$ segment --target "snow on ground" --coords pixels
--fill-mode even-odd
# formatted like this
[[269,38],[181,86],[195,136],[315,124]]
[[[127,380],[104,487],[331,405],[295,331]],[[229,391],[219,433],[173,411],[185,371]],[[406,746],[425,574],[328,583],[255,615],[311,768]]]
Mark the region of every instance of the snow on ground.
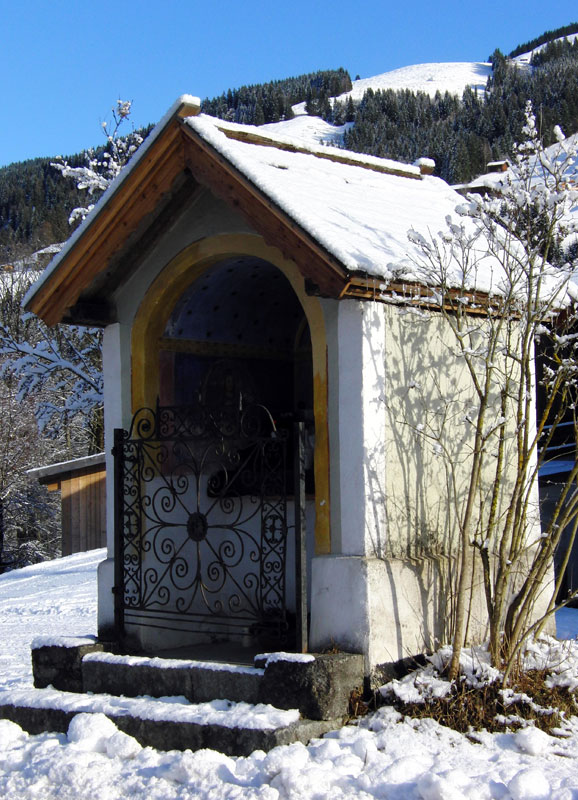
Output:
[[105,557],[105,550],[101,549],[31,566],[0,575],[0,690],[30,686],[32,682],[30,647],[32,639],[37,635],[56,636],[77,636],[96,635],[96,567]]
[[447,91],[461,96],[466,86],[470,86],[479,92],[484,92],[488,78],[491,73],[491,64],[483,62],[447,62],[419,64],[407,66],[372,77],[354,81],[352,90],[339,96],[337,100],[344,101],[351,95],[354,101],[360,101],[367,89],[380,90],[403,90],[407,89],[416,92],[421,91],[433,97],[438,90],[442,95]]
[[[11,722],[0,720],[0,797],[6,800],[146,800],[312,800],[339,800],[352,797],[362,800],[528,800],[536,799],[575,800],[578,796],[578,720],[574,720],[565,739],[549,736],[534,728],[503,734],[480,733],[468,738],[429,720],[402,719],[393,709],[385,707],[360,722],[305,745],[280,746],[267,754],[257,750],[248,758],[231,758],[212,751],[162,752],[142,747],[101,714],[77,714],[67,734],[28,735]],[[31,686],[29,644],[36,635],[91,635],[95,632],[96,564],[105,556],[102,550],[60,559],[0,576],[0,689]],[[572,638],[578,633],[578,611],[566,609],[558,617],[561,635]]]

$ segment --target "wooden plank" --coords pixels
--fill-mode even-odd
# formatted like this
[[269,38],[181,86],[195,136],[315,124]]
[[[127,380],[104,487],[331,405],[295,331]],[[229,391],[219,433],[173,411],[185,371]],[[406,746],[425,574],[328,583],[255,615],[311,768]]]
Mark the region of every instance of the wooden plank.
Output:
[[62,481],[61,498],[61,518],[62,540],[62,556],[71,555],[72,551],[71,518],[71,489],[70,480]]
[[80,552],[80,481],[79,477],[75,476],[69,480],[70,490],[70,509],[71,553]]
[[94,473],[90,473],[85,476],[84,500],[86,524],[85,533],[85,537],[84,550],[95,549],[95,519],[94,508],[95,504],[94,491]]
[[107,268],[109,259],[115,251],[119,249],[144,216],[154,211],[162,194],[169,191],[175,176],[184,169],[182,140],[179,131],[179,121],[175,120],[173,124],[150,148],[147,154],[120,185],[115,193],[87,227],[72,249],[62,260],[53,274],[34,295],[27,307],[39,315],[49,324],[53,324],[61,319],[65,309],[74,304],[80,293],[96,276]]
[[420,171],[413,172],[401,166],[397,168],[391,165],[367,162],[362,160],[361,155],[358,159],[352,154],[348,155],[347,151],[335,152],[336,148],[328,150],[313,151],[309,148],[286,142],[280,142],[269,137],[257,134],[252,131],[241,130],[218,126],[218,128],[227,138],[245,143],[275,148],[284,151],[300,154],[305,154],[337,163],[353,166],[385,174],[389,174],[414,180],[422,180],[422,176]]
[[[440,310],[439,298],[440,290],[414,281],[384,283],[374,279],[353,275],[340,296],[344,297],[390,303],[394,297],[396,305],[403,306],[409,306],[436,311]],[[462,311],[469,315],[476,315],[499,314],[500,302],[499,297],[482,292],[470,291],[452,287],[444,290],[445,301],[443,307],[447,310],[455,310],[459,306]]]
[[106,520],[106,476],[105,472],[100,472],[97,477],[97,495],[98,499],[97,508],[97,530],[98,532],[97,547],[105,547],[107,543]]

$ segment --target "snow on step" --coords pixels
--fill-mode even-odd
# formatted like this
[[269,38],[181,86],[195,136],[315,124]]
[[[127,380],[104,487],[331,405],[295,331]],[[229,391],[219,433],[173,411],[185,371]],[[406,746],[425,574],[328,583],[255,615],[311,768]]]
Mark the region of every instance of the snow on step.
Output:
[[[82,683],[84,690],[97,694],[133,696],[144,695],[157,697],[178,695],[183,696],[191,703],[200,704],[219,699],[254,705],[270,702],[268,698],[259,696],[260,682],[264,674],[264,668],[221,663],[139,656],[121,655],[98,652],[85,655],[82,661]],[[59,685],[59,689],[69,689],[67,685]]]
[[219,662],[204,661],[128,655],[121,655],[105,652],[96,652],[88,654],[83,657],[83,662],[93,662],[117,665],[149,667],[155,669],[194,669],[254,675],[264,675],[264,669],[243,665]]
[[191,704],[183,697],[167,697],[155,699],[148,697],[129,698],[103,694],[80,694],[47,689],[0,691],[0,719],[10,720],[32,734],[50,731],[65,733],[69,731],[74,720],[84,716],[107,717],[124,734],[134,738],[141,745],[163,750],[190,750],[213,749],[232,756],[247,756],[256,750],[268,751],[278,746],[300,741],[305,744],[313,738],[321,736],[336,726],[334,721],[301,720],[298,710],[280,710],[270,705],[216,700],[207,703]]
[[29,708],[58,710],[68,713],[103,713],[110,717],[129,716],[144,720],[163,721],[201,725],[216,725],[234,728],[270,730],[291,725],[299,720],[299,710],[281,710],[267,704],[253,704],[223,700],[192,704],[183,697],[168,697],[160,698],[140,697],[130,698],[104,694],[96,695],[79,694],[47,688],[45,689],[15,690],[0,692],[0,707],[9,705]]

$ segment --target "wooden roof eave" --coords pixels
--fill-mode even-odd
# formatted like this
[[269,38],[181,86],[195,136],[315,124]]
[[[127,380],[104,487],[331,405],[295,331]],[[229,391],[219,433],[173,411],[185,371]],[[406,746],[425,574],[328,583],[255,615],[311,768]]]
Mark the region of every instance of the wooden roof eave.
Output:
[[245,219],[265,240],[268,244],[279,249],[285,257],[295,262],[302,274],[318,295],[339,298],[348,282],[349,273],[345,266],[330,253],[268,196],[257,187],[199,134],[185,122],[181,122],[188,143],[185,149],[185,161],[196,180],[205,185],[228,204],[236,209]]
[[153,212],[161,196],[169,190],[176,176],[185,169],[183,139],[178,117],[170,120],[165,129],[147,150],[143,157],[118,185],[112,195],[107,198],[105,204],[93,214],[78,238],[61,259],[54,270],[27,300],[26,309],[38,315],[49,325],[58,324],[66,315],[67,310],[75,304],[83,290],[87,288],[98,275],[104,272],[113,256],[117,253],[145,216]]

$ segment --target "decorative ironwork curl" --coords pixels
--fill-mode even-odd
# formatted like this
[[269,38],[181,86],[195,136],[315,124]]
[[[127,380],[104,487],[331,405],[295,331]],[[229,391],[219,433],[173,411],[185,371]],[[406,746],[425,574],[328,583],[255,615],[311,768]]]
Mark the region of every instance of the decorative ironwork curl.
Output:
[[277,431],[270,413],[262,406],[210,408],[198,405],[138,410],[122,440],[123,486],[123,601],[125,608],[139,614],[140,624],[174,627],[176,615],[191,629],[235,635],[275,630],[280,635],[286,631],[285,580],[287,531],[286,462],[286,442],[284,434]]

